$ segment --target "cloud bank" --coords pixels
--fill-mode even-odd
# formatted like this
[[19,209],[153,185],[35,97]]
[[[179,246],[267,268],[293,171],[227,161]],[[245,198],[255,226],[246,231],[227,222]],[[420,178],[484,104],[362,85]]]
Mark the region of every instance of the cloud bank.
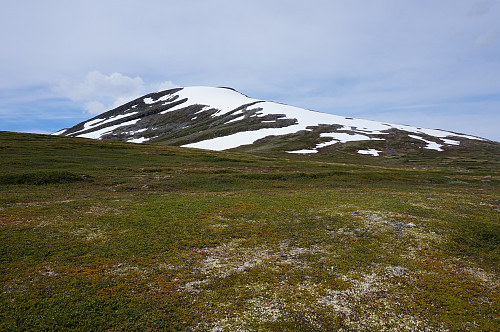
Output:
[[176,85],[170,81],[163,82],[158,84],[146,85],[141,77],[136,77],[133,78],[119,73],[115,73],[108,75],[103,74],[98,71],[92,71],[87,74],[83,82],[77,83],[72,83],[64,80],[53,90],[58,94],[82,105],[82,108],[92,115],[96,115],[117,107],[129,101],[148,93],[176,87]]

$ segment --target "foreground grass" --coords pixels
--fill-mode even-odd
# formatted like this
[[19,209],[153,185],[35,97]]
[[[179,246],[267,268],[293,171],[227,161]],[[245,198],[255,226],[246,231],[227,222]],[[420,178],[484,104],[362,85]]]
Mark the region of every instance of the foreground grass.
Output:
[[481,160],[467,162],[469,167],[437,164],[420,168],[303,161],[145,145],[104,142],[37,135],[0,133],[0,287],[0,330],[124,330],[221,331],[444,330],[498,330],[500,296],[498,290],[500,234],[499,211],[498,168]]

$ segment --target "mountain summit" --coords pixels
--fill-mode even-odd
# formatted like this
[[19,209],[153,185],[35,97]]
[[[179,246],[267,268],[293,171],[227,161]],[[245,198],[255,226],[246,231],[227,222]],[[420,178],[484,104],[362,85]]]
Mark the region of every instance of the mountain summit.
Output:
[[146,95],[67,129],[60,130],[52,135],[114,140],[138,143],[149,142],[213,150],[237,149],[239,151],[277,151],[302,154],[317,153],[326,153],[331,149],[342,145],[349,146],[354,152],[375,156],[411,150],[420,150],[443,151],[459,146],[466,141],[487,141],[477,137],[448,131],[385,123],[321,113],[278,103],[254,99],[229,88],[199,87],[188,87],[172,89]]

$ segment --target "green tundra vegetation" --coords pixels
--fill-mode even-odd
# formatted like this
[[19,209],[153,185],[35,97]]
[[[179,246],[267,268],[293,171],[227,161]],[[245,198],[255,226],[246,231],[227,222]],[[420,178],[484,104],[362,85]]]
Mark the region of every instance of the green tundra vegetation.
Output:
[[234,152],[217,152],[149,144],[136,144],[43,135],[0,132],[0,331],[65,330],[290,331],[496,331],[500,325],[499,261],[500,253],[500,186],[498,146],[483,147],[474,154],[426,151],[382,158],[338,152],[338,156],[259,155]]

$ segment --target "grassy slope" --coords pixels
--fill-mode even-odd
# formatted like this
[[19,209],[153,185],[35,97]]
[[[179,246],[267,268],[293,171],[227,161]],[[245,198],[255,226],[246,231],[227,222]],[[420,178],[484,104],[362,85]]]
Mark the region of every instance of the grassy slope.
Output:
[[390,161],[369,165],[374,158],[344,159],[344,163],[273,158],[234,153],[193,150],[172,147],[0,132],[0,330],[70,329],[81,330],[157,329],[203,331],[219,327],[225,330],[313,331],[346,330],[493,330],[497,329],[500,296],[498,291],[500,224],[498,161],[485,154],[467,158],[451,155],[419,162],[421,156],[408,164]]

